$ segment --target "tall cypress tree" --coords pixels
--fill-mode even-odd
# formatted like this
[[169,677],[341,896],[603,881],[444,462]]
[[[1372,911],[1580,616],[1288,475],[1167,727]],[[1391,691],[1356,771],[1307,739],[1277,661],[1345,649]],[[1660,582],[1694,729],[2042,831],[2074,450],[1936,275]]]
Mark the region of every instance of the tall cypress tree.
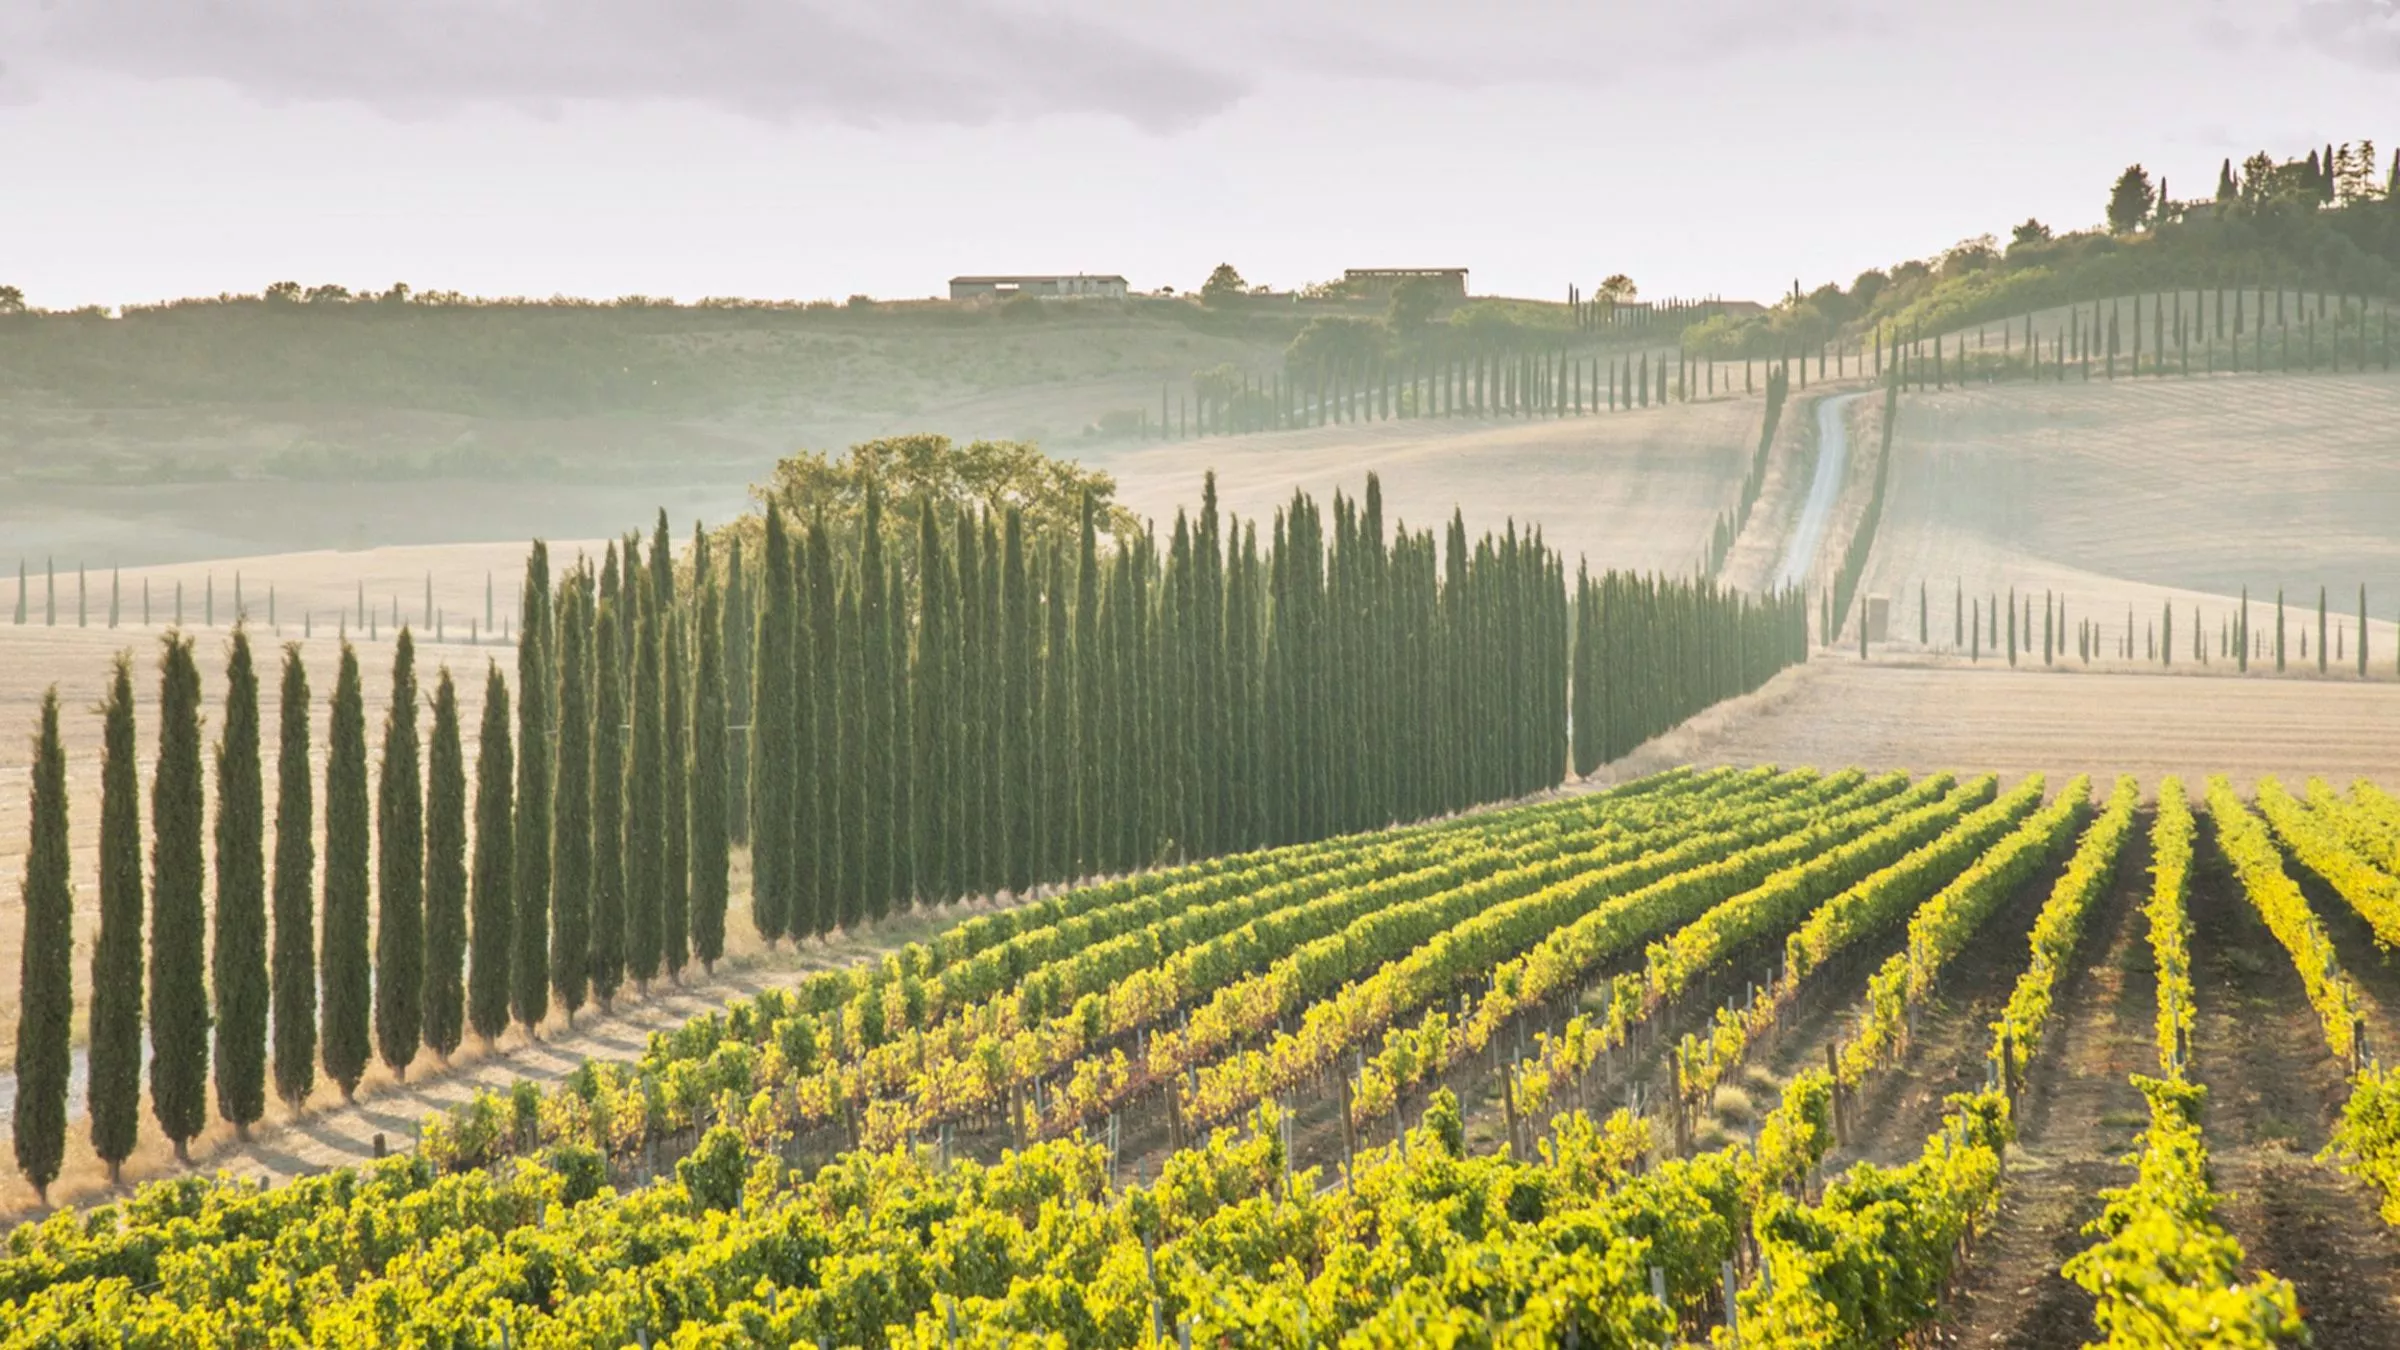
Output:
[[65,758],[59,730],[56,686],[46,690],[42,704],[30,793],[30,834],[21,896],[24,917],[15,1055],[16,1091],[12,1120],[15,1157],[20,1170],[46,1206],[48,1185],[60,1174],[65,1142],[67,1097],[71,1062],[73,911]]
[[2328,623],[2328,600],[2327,589],[2321,584],[2317,618],[2317,650],[2318,668],[2321,675],[2328,670],[2327,642],[2329,630]]
[[585,1002],[589,985],[590,908],[592,896],[593,842],[591,823],[591,748],[594,734],[592,708],[594,633],[591,577],[587,567],[576,570],[559,594],[558,622],[555,772],[551,845],[550,989],[569,1023]]
[[1064,560],[1055,539],[1046,547],[1044,616],[1046,620],[1041,670],[1039,796],[1042,817],[1040,830],[1041,856],[1033,878],[1038,882],[1060,882],[1070,876],[1075,822],[1073,771],[1076,722],[1073,704],[1071,621]]
[[401,1082],[422,1045],[425,966],[424,925],[424,803],[416,709],[418,695],[412,634],[404,625],[398,631],[377,788],[376,831],[377,890],[374,965],[374,1026],[378,1056]]
[[891,693],[895,674],[889,668],[888,609],[897,599],[889,594],[883,553],[881,489],[870,484],[864,508],[857,582],[859,612],[857,628],[859,684],[852,702],[861,715],[849,728],[861,738],[856,756],[861,822],[858,855],[861,872],[856,888],[856,914],[880,920],[889,911],[894,889],[892,842],[896,831],[894,741]]
[[508,686],[496,663],[489,663],[478,747],[467,1010],[468,1023],[487,1048],[510,1022],[514,955],[513,932],[515,913],[515,835],[511,789],[514,770],[510,732]]
[[952,688],[955,733],[951,759],[952,787],[949,825],[953,845],[949,861],[952,896],[980,894],[988,884],[985,868],[987,842],[994,829],[992,811],[984,789],[988,723],[982,696],[991,667],[984,607],[983,561],[971,512],[960,510],[954,524],[958,601],[956,608],[959,656]]
[[338,1085],[346,1101],[351,1099],[370,1055],[369,869],[370,865],[368,771],[361,676],[354,648],[344,641],[332,704],[326,775],[326,834],[320,966],[322,1063],[327,1077]]
[[972,770],[977,775],[982,846],[976,891],[992,892],[1006,885],[1010,813],[1003,796],[1011,780],[1007,772],[1006,694],[1004,600],[1005,583],[998,518],[988,509],[982,517],[978,632],[982,643],[971,677],[976,681],[980,724]]
[[690,787],[690,926],[693,953],[709,973],[723,954],[728,885],[731,771],[728,751],[733,742],[728,729],[722,632],[733,624],[730,602],[721,607],[714,576],[708,568],[706,549],[696,549],[698,643],[693,682]]
[[837,832],[841,853],[841,883],[836,892],[835,926],[854,933],[864,919],[869,883],[868,853],[870,843],[877,840],[870,781],[869,744],[874,727],[870,721],[860,597],[853,578],[845,578],[840,587],[837,638],[839,661],[838,771],[836,777],[844,827]]
[[549,915],[556,709],[555,627],[546,543],[534,541],[523,584],[517,657],[516,799],[514,817],[514,907],[509,1001],[512,1018],[532,1035],[547,1015],[549,999]]
[[661,615],[664,763],[660,782],[662,843],[661,892],[662,963],[669,978],[678,980],[690,957],[690,839],[689,800],[692,766],[689,758],[685,615],[676,600],[671,551],[666,542],[662,513],[661,531],[652,557],[666,564],[665,571],[653,570],[660,589],[658,608]]
[[225,714],[217,752],[217,813],[215,833],[216,910],[211,966],[216,1022],[215,1081],[219,1115],[235,1124],[238,1136],[247,1139],[250,1125],[263,1116],[270,990],[268,977],[264,815],[257,678],[246,628],[239,619],[231,637]]
[[1106,804],[1102,794],[1103,769],[1100,758],[1105,752],[1103,709],[1103,653],[1100,635],[1101,565],[1097,553],[1095,504],[1089,491],[1084,492],[1081,504],[1075,608],[1075,704],[1077,717],[1075,806],[1076,820],[1075,872],[1086,875],[1100,866],[1102,825]]
[[[828,528],[821,513],[811,523],[806,541],[805,596],[806,628],[804,640],[795,633],[793,667],[795,722],[787,752],[800,774],[792,792],[796,821],[796,883],[788,931],[824,936],[838,925],[845,878],[843,839],[858,827],[840,777],[844,668],[839,643],[839,595]],[[795,625],[802,610],[795,604]]]
[[632,731],[620,768],[624,787],[621,828],[625,876],[625,954],[627,970],[641,991],[660,973],[662,961],[665,858],[663,834],[664,758],[663,619],[647,578],[629,561],[623,600],[626,618],[637,630],[631,691],[625,711]]
[[107,1164],[112,1186],[120,1180],[122,1162],[133,1150],[139,1131],[141,1048],[143,1017],[143,894],[136,731],[130,653],[117,654],[109,695],[105,707],[99,886],[99,927],[93,944],[88,1096],[92,1143],[98,1156]]
[[[730,542],[721,602],[722,616],[719,661],[725,715],[721,720],[730,727],[745,728],[751,723],[755,608],[741,539],[737,534]],[[724,816],[729,844],[746,845],[750,842],[749,772],[748,735],[735,736],[724,734],[724,760],[727,771]],[[704,614],[703,622],[715,622]]]
[[1001,588],[1001,682],[1003,705],[1001,724],[1001,781],[999,797],[1006,815],[1001,883],[1019,897],[1030,892],[1039,851],[1034,835],[1033,794],[1038,785],[1034,768],[1037,753],[1038,675],[1035,644],[1038,628],[1025,550],[1023,516],[1014,505],[1005,514]]
[[[622,686],[621,600],[603,600],[599,608],[594,641],[597,663],[594,687],[590,762],[591,894],[590,940],[587,955],[593,997],[605,1011],[622,982],[626,966],[626,879],[623,843],[625,752],[623,729],[625,710]],[[613,551],[602,583],[613,571]]]
[[800,770],[789,747],[797,735],[792,701],[799,686],[794,681],[793,640],[795,580],[780,511],[771,506],[767,509],[756,656],[750,673],[753,683],[748,762],[754,779],[749,796],[752,812],[752,923],[762,938],[772,944],[787,932],[797,936],[805,926],[792,907],[801,861],[796,849],[797,820],[793,798]]
[[899,557],[888,561],[883,643],[889,682],[882,695],[889,734],[886,748],[889,777],[887,813],[889,823],[885,851],[889,904],[905,908],[914,894],[914,860],[909,848],[909,822],[913,818],[910,704],[908,697],[910,611],[905,570]]
[[188,1161],[188,1145],[207,1125],[210,1014],[204,954],[207,916],[204,895],[204,792],[201,744],[201,686],[191,638],[171,630],[162,642],[160,747],[153,780],[152,912],[150,986],[151,1095],[153,1115],[175,1147],[179,1161]]
[[926,499],[920,512],[918,552],[920,617],[911,689],[913,797],[909,857],[916,893],[927,902],[945,903],[953,897],[949,880],[946,798],[956,789],[950,769],[953,717],[949,678],[953,632],[948,596],[956,578],[943,549],[943,536],[931,498]]
[[425,1043],[445,1064],[462,1040],[464,1021],[464,970],[467,942],[466,784],[458,705],[453,681],[446,663],[438,670],[432,729],[427,749],[427,788],[425,816],[423,1029]]
[[273,889],[272,1013],[273,1033],[273,1077],[277,1095],[295,1112],[304,1105],[315,1083],[317,998],[313,880],[315,858],[313,785],[310,774],[310,688],[299,643],[285,644],[280,705]]

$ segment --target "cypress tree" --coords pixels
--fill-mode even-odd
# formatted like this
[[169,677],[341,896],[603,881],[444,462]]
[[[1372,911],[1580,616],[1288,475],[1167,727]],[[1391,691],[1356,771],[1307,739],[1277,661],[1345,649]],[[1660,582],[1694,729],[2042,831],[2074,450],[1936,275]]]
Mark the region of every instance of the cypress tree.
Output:
[[2284,673],[2286,669],[2286,640],[2288,627],[2285,615],[2285,599],[2283,590],[2278,588],[2275,614],[2276,626],[2274,638],[2274,654],[2277,674]]
[[1074,654],[1071,645],[1071,619],[1064,560],[1055,540],[1048,546],[1046,566],[1045,649],[1042,665],[1041,754],[1039,800],[1043,810],[1041,864],[1036,874],[1036,881],[1062,881],[1070,878],[1075,824],[1073,767],[1077,726],[1073,701]]
[[2318,609],[2317,654],[2318,666],[2320,674],[2326,673],[2328,668],[2327,647],[2328,625],[2328,600],[2326,588],[2321,585]]
[[1030,891],[1037,850],[1032,834],[1032,793],[1037,789],[1033,767],[1038,729],[1033,724],[1037,694],[1034,642],[1036,630],[1024,546],[1022,512],[1012,505],[1005,514],[1001,586],[1001,618],[1000,677],[1004,712],[1000,722],[1002,783],[999,798],[1005,812],[1002,884],[1021,897]]
[[139,1130],[141,1051],[143,1016],[143,895],[136,731],[130,653],[117,654],[105,715],[100,834],[99,925],[93,946],[88,1095],[91,1137],[96,1154],[107,1164],[112,1187],[120,1181],[122,1161],[133,1151]]
[[160,748],[153,779],[152,908],[150,987],[151,1097],[153,1115],[175,1147],[178,1161],[188,1161],[188,1145],[207,1125],[210,1014],[204,955],[207,916],[204,896],[203,823],[205,795],[202,776],[200,682],[191,638],[172,630],[162,642]]
[[920,510],[918,551],[920,620],[912,681],[912,807],[910,861],[918,895],[926,901],[945,903],[952,898],[946,836],[946,799],[955,788],[950,767],[953,706],[949,679],[954,631],[948,598],[956,576],[943,549],[943,533],[930,497]]
[[326,843],[320,964],[322,1062],[327,1076],[339,1086],[346,1101],[351,1099],[370,1055],[369,872],[369,823],[367,754],[361,681],[355,650],[345,641],[332,702],[326,777]]
[[424,802],[416,712],[417,693],[412,632],[403,625],[397,631],[391,695],[378,774],[376,820],[376,913],[374,966],[374,1028],[378,1056],[401,1082],[422,1044],[425,971]]
[[980,894],[986,889],[985,846],[994,824],[984,790],[984,766],[989,752],[984,739],[988,727],[982,697],[990,663],[985,641],[983,562],[972,515],[962,509],[954,522],[958,603],[956,607],[959,656],[952,692],[955,704],[956,740],[951,761],[954,780],[950,824],[954,844],[950,860],[952,895]]
[[[723,954],[728,885],[729,827],[734,818],[728,802],[734,779],[727,752],[735,742],[729,733],[726,696],[729,686],[723,662],[724,633],[734,627],[735,602],[729,597],[721,606],[715,578],[708,567],[706,550],[696,546],[696,572],[698,637],[692,705],[690,796],[690,928],[693,953],[709,973]],[[733,557],[738,568],[738,544]]]
[[596,665],[591,731],[590,776],[591,903],[588,960],[593,998],[606,1011],[625,974],[627,933],[625,858],[624,854],[625,714],[622,681],[622,600],[605,599],[615,559],[613,545],[603,577],[603,600],[598,610],[594,642]]
[[64,1154],[67,1100],[71,1062],[73,908],[65,759],[59,731],[57,690],[53,685],[44,693],[32,772],[29,845],[22,887],[23,931],[15,1054],[16,1091],[12,1120],[15,1159],[42,1204],[48,1204],[47,1187],[59,1174]]
[[752,921],[758,933],[771,945],[788,931],[796,936],[803,926],[791,910],[800,863],[793,798],[799,769],[789,748],[797,732],[792,721],[795,690],[793,648],[795,585],[780,511],[771,505],[766,512],[764,567],[755,659],[749,761],[754,780],[749,797],[752,809]]
[[883,557],[880,488],[870,483],[864,508],[857,585],[858,606],[856,671],[861,681],[850,702],[860,716],[844,728],[862,737],[853,759],[859,786],[856,799],[861,810],[857,856],[862,871],[854,887],[857,914],[880,920],[889,910],[894,888],[892,847],[898,823],[895,813],[894,721],[891,696],[895,673],[889,667],[888,608],[897,598],[887,594],[888,577]]
[[642,992],[661,971],[663,949],[664,881],[666,863],[663,834],[665,770],[663,661],[664,619],[647,580],[629,557],[622,597],[626,621],[637,629],[630,695],[625,711],[632,732],[619,769],[623,777],[622,840],[625,880],[624,920],[626,969]]
[[2358,674],[2363,679],[2368,675],[2368,612],[2365,587],[2362,582],[2359,588],[2358,607],[2357,651],[2356,656]]
[[844,826],[836,835],[841,847],[841,882],[837,890],[836,926],[854,933],[864,917],[868,893],[868,850],[879,824],[873,816],[868,744],[873,727],[869,719],[860,597],[853,578],[845,578],[840,587],[837,639],[839,658],[838,768],[834,777]]
[[464,971],[467,943],[466,783],[455,685],[446,664],[438,670],[432,729],[427,750],[427,788],[425,813],[423,1026],[425,1043],[445,1064],[462,1040],[464,1024]]
[[806,541],[805,581],[800,578],[801,560],[795,557],[795,597],[790,665],[792,722],[786,753],[796,776],[789,793],[795,825],[793,889],[787,932],[823,937],[836,927],[844,882],[844,832],[858,829],[840,779],[844,668],[838,643],[839,603],[830,537],[821,511],[811,522]]
[[509,688],[495,661],[487,664],[486,692],[478,746],[467,1015],[469,1024],[487,1049],[510,1022],[514,964],[515,877],[515,825],[511,793],[515,767],[510,740]]
[[890,903],[905,909],[914,895],[914,860],[909,848],[909,823],[913,817],[911,707],[908,696],[910,608],[907,598],[907,581],[900,557],[889,559],[884,632],[885,666],[891,677],[884,693],[885,715],[890,732],[887,749],[890,777],[888,808],[889,827],[885,851],[890,879]]
[[211,965],[216,1021],[215,1083],[219,1114],[246,1140],[250,1125],[263,1116],[270,993],[268,974],[264,815],[257,679],[245,623],[237,619],[230,645],[225,715],[217,752],[217,813],[215,833],[216,910]]
[[2247,673],[2251,647],[2251,640],[2248,627],[2249,609],[2246,584],[2242,589],[2238,616],[2233,632],[2237,669],[2242,673]]
[[278,743],[278,795],[275,827],[272,976],[273,1072],[276,1094],[294,1111],[301,1109],[314,1086],[317,1037],[316,925],[314,912],[315,828],[310,759],[309,683],[299,644],[287,643],[284,649]]
[[[752,717],[753,603],[741,537],[736,534],[730,541],[721,605],[722,621],[718,660],[723,696],[724,723],[733,728],[748,728]],[[750,841],[750,777],[748,732],[736,735],[727,729],[716,733],[721,741],[726,772],[725,825],[729,845],[747,845]],[[703,610],[702,624],[710,623],[709,611]]]
[[552,816],[554,807],[557,672],[555,668],[556,627],[546,543],[537,539],[532,546],[522,587],[517,656],[516,798],[513,823],[513,888],[512,959],[509,994],[511,1017],[534,1035],[548,1012],[550,981],[549,956]]
[[662,964],[669,978],[677,980],[690,958],[690,805],[692,771],[688,742],[688,711],[684,616],[676,601],[671,549],[666,538],[663,511],[653,556],[662,641],[663,729],[664,761],[660,783],[662,850],[661,879]]
[[1100,638],[1100,563],[1097,555],[1095,505],[1088,490],[1082,497],[1074,622],[1076,736],[1076,840],[1073,871],[1082,876],[1098,870],[1102,859],[1102,824],[1107,804],[1102,788],[1102,757],[1108,752],[1103,711],[1103,654]]
[[585,1002],[589,985],[589,953],[593,866],[591,811],[594,651],[592,580],[587,565],[573,573],[559,593],[556,654],[557,716],[550,872],[550,990],[569,1023]]

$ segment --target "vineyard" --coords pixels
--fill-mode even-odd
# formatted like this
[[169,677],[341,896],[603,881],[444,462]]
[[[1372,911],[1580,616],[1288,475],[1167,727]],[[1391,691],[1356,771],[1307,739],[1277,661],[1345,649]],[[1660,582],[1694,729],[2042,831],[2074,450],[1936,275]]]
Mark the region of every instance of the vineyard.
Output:
[[[2152,784],[1755,769],[1670,770],[1611,790],[1222,857],[1069,888],[952,926],[883,960],[766,991],[653,1038],[639,1060],[492,1092],[428,1121],[404,1155],[275,1187],[190,1175],[20,1227],[0,1259],[4,1344],[991,1345],[1055,1336],[1070,1344],[1887,1345],[1969,1325],[2033,1343],[2175,1344],[2173,1327],[2220,1345],[2387,1344],[2400,1285],[2400,1074],[2380,1064],[2400,995],[2377,950],[2400,933],[2400,801],[2369,783]],[[2309,1038],[2270,1057],[2226,1017],[2229,977],[2253,981],[2277,1024]],[[2282,1077],[2298,1137],[2331,1147],[2261,1157],[2248,1098]],[[2259,1203],[2304,1193],[2358,1251],[2323,1250]],[[2092,1072],[2093,1037],[2114,1037],[2110,1073]]]

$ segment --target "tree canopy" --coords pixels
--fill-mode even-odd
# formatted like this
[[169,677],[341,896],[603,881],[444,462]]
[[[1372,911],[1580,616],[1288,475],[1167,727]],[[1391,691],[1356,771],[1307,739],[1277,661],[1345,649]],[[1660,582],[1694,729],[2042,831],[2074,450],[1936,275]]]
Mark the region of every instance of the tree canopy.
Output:
[[2139,163],[2125,169],[2112,186],[2107,209],[2107,220],[2111,232],[2122,234],[2134,232],[2148,219],[2157,200],[2157,194],[2145,169]]
[[[944,519],[963,508],[1021,511],[1034,538],[1073,539],[1080,526],[1083,499],[1088,493],[1097,508],[1101,533],[1119,540],[1139,533],[1139,521],[1113,500],[1117,483],[1108,473],[1048,455],[1032,442],[979,440],[961,444],[941,435],[921,434],[867,441],[839,454],[804,451],[779,461],[768,481],[751,489],[758,504],[779,506],[792,524],[808,523],[822,513],[830,541],[841,551],[856,554],[870,486],[881,490],[883,546],[914,575],[917,539],[914,525],[928,504]],[[731,527],[754,557],[763,549],[763,515],[751,515]]]

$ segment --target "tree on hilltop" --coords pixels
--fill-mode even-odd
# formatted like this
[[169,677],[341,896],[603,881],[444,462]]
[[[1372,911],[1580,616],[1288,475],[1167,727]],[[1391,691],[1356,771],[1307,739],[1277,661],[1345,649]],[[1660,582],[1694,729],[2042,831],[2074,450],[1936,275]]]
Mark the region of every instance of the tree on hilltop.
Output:
[[1201,288],[1202,301],[1206,304],[1215,305],[1244,295],[1248,289],[1248,285],[1231,263],[1220,263],[1212,271]]
[[2138,163],[2123,171],[2113,185],[2107,209],[2108,224],[2113,233],[2124,234],[2137,230],[2150,215],[2156,200],[2156,194],[2146,170]]

